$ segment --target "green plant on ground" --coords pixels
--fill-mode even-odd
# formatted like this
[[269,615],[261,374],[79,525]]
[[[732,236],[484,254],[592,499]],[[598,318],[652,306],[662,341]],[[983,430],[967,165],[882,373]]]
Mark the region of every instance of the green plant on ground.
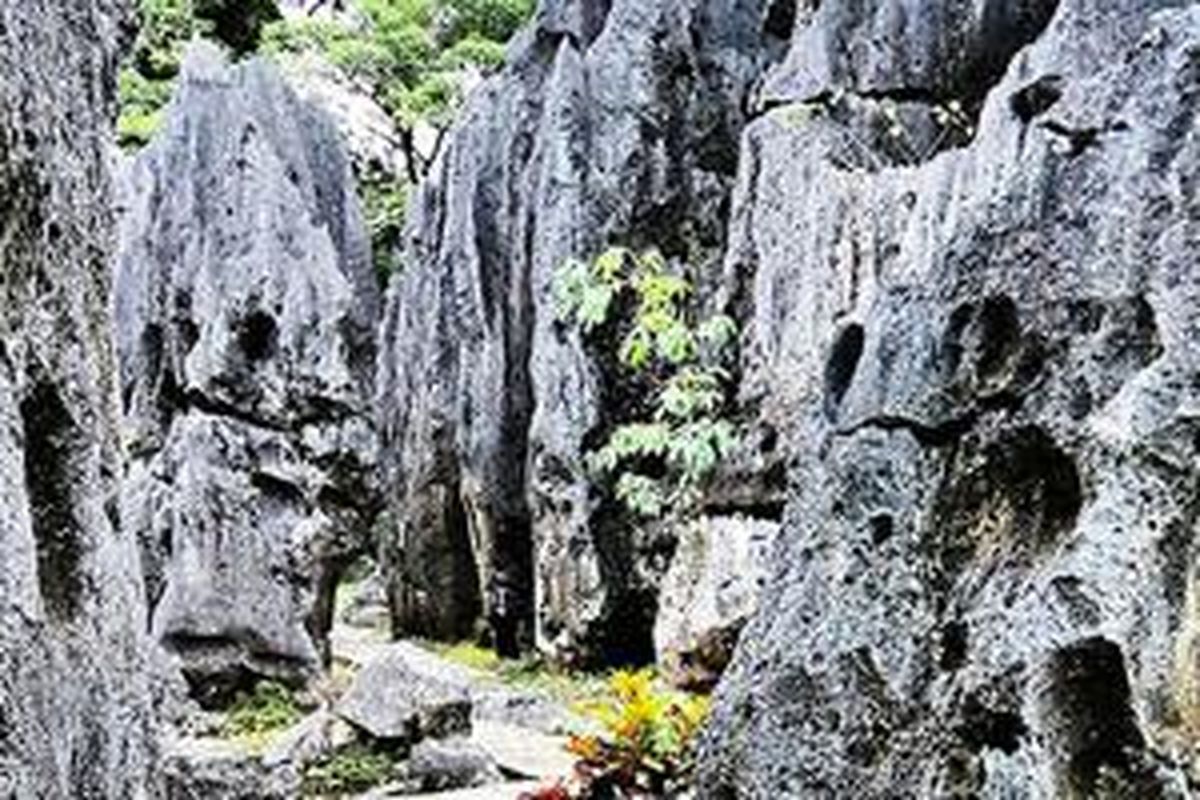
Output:
[[394,772],[394,760],[389,754],[374,750],[362,743],[354,743],[333,753],[306,768],[303,778],[303,793],[309,796],[341,795],[365,791],[390,781]]
[[724,415],[730,375],[722,366],[737,332],[732,318],[718,314],[698,320],[688,306],[694,289],[686,279],[668,269],[667,261],[655,251],[636,254],[624,248],[612,248],[591,262],[569,261],[555,274],[554,291],[560,320],[576,324],[585,336],[611,333],[615,323],[616,356],[623,371],[648,388],[649,403],[638,404],[630,415],[613,429],[603,446],[587,455],[586,462],[593,476],[612,480],[616,496],[633,512],[648,517],[690,513],[698,504],[705,482],[736,445],[735,425]]
[[254,746],[261,746],[271,739],[275,734],[299,722],[303,715],[303,711],[291,691],[285,686],[273,681],[259,681],[251,693],[241,693],[229,709],[222,731],[226,737],[243,740]]
[[662,687],[651,668],[638,671],[619,670],[610,676],[605,696],[585,705],[583,709],[601,725],[602,733],[571,736],[567,750],[578,759],[574,778],[523,796],[529,800],[578,800],[603,797],[658,798],[688,783],[694,769],[696,738],[709,712],[709,698],[672,691]]

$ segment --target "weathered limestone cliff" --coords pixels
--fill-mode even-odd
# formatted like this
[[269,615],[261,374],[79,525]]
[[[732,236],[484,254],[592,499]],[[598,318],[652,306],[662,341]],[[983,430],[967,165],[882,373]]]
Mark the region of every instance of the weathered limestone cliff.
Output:
[[[1200,313],[1197,102],[1200,98],[1200,8],[1195,3],[1118,0],[930,5],[907,2],[827,2],[801,9],[790,57],[766,79],[761,105],[773,109],[745,132],[726,268],[727,287],[749,325],[743,348],[743,400],[779,426],[792,459],[789,496],[773,576],[722,686],[702,763],[704,797],[1183,797],[1194,791],[1197,694],[1196,580]],[[936,130],[949,113],[964,117],[946,136]]]
[[115,107],[115,67],[128,21],[124,4],[105,0],[3,0],[0,4],[0,796],[23,798],[140,798],[154,796],[152,725],[146,664],[145,610],[135,545],[119,524],[116,372],[110,335],[108,261],[114,240],[107,153]]
[[635,540],[584,479],[581,456],[610,422],[617,400],[607,396],[600,366],[572,331],[557,323],[550,287],[553,274],[569,257],[591,257],[608,243],[658,247],[712,275],[724,243],[726,206],[736,169],[736,149],[751,83],[780,49],[791,25],[786,12],[757,0],[619,0],[609,3],[549,0],[511,47],[507,69],[476,92],[413,203],[400,277],[391,286],[381,341],[379,384],[383,449],[395,532],[384,544],[397,629],[452,637],[469,634],[480,617],[516,616],[528,641],[534,622],[539,646],[583,661],[642,658],[652,654],[653,588],[662,570],[662,542]]
[[118,331],[129,451],[124,497],[124,522],[140,539],[155,638],[181,658],[184,671],[202,702],[217,702],[256,675],[301,681],[317,673],[324,655],[336,583],[348,562],[364,551],[375,508],[375,435],[370,413],[378,291],[347,157],[331,121],[296,98],[267,63],[256,61],[230,67],[212,46],[198,44],[190,53],[165,129],[130,167],[117,280]]

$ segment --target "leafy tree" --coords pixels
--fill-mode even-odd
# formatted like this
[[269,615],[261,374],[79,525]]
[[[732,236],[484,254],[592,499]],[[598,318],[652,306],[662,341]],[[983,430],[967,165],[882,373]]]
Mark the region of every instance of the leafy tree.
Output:
[[614,309],[631,308],[626,320],[616,320],[619,344],[616,355],[622,369],[651,388],[649,403],[613,430],[604,445],[586,455],[588,467],[595,476],[612,479],[617,498],[638,515],[656,517],[668,512],[687,513],[697,505],[704,483],[737,443],[734,425],[724,414],[729,374],[721,365],[736,334],[736,324],[727,316],[718,314],[697,321],[687,305],[694,289],[687,280],[671,272],[662,256],[654,250],[640,254],[614,247],[590,263],[570,260],[555,275],[554,289],[559,319],[577,324],[586,337],[613,323]]
[[471,69],[487,72],[498,67],[503,61],[505,43],[532,12],[532,0],[358,0],[365,24],[358,31],[334,22],[313,20],[285,21],[266,27],[263,49],[270,53],[319,51],[354,80],[366,87],[393,119],[406,146],[411,182],[417,182],[427,166],[413,145],[413,130],[422,123],[441,130],[449,125],[461,101],[465,76]]

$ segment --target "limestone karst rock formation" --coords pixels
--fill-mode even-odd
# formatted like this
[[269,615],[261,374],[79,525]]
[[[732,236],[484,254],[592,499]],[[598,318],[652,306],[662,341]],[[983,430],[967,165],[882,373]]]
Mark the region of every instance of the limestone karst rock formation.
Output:
[[412,205],[400,274],[390,289],[381,339],[379,386],[383,456],[395,531],[384,544],[395,622],[401,631],[453,636],[469,635],[480,616],[495,616],[497,600],[528,629],[535,622],[539,646],[582,661],[647,657],[653,653],[654,585],[662,569],[661,541],[635,541],[585,480],[580,455],[611,420],[615,398],[606,397],[600,367],[574,333],[557,323],[551,289],[552,274],[567,258],[592,256],[608,242],[659,247],[711,274],[723,246],[726,206],[736,168],[737,143],[749,90],[765,64],[779,55],[790,25],[785,4],[779,10],[758,0],[619,0],[609,3],[547,0],[511,46],[506,68],[474,93]]
[[119,528],[116,370],[110,335],[108,259],[115,241],[106,145],[115,113],[115,66],[128,21],[124,4],[99,0],[5,0],[0,3],[0,796],[22,798],[80,797],[121,799],[153,797],[153,731],[146,666],[145,608],[134,539]]
[[300,681],[319,669],[340,572],[363,549],[375,509],[375,438],[370,409],[378,290],[347,157],[328,118],[298,100],[268,64],[257,60],[230,67],[214,47],[197,44],[189,54],[166,127],[129,169],[117,279],[117,315],[129,457],[122,508],[125,523],[141,542],[155,637],[178,656],[201,701],[217,701],[247,678],[265,675]]
[[[1200,7],[1193,3],[1117,0],[974,4],[978,17],[911,2],[826,2],[799,13],[791,56],[763,82],[765,114],[745,132],[726,263],[727,288],[749,325],[743,348],[742,400],[779,425],[791,456],[790,489],[773,575],[724,681],[701,763],[701,796],[710,798],[823,797],[1191,797],[1197,718],[1196,564],[1200,386],[1200,206],[1196,194],[1200,148]],[[948,137],[927,136],[937,106],[968,118]]]

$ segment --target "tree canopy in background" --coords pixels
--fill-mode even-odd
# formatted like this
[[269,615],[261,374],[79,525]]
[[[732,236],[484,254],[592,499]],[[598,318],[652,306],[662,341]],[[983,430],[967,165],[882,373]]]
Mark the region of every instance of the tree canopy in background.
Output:
[[145,145],[159,128],[188,42],[196,36],[220,41],[237,57],[262,54],[276,59],[315,53],[340,70],[356,89],[371,96],[394,122],[397,141],[405,154],[406,174],[389,174],[372,165],[358,176],[378,273],[384,282],[394,269],[408,195],[432,158],[414,143],[422,127],[436,138],[451,122],[471,80],[502,65],[506,43],[533,11],[533,0],[355,0],[337,15],[283,17],[273,0],[139,0],[140,33],[120,78],[121,112],[117,127],[121,146],[133,149]]

